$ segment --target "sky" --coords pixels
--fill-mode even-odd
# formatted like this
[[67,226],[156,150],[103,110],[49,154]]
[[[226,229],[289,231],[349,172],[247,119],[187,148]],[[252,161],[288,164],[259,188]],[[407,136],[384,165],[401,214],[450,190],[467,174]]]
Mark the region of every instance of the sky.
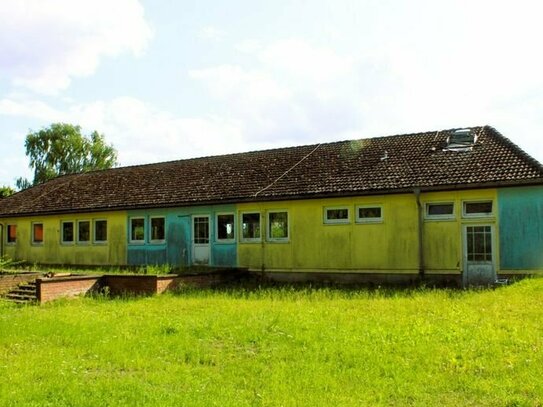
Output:
[[96,130],[118,150],[119,162],[122,166],[269,148],[482,125],[491,125],[538,160],[543,162],[543,54],[541,44],[543,37],[543,3],[538,1],[434,0],[256,0],[0,0],[0,185],[15,185],[15,179],[21,176],[32,178],[24,148],[25,135],[56,122],[79,124],[86,135]]

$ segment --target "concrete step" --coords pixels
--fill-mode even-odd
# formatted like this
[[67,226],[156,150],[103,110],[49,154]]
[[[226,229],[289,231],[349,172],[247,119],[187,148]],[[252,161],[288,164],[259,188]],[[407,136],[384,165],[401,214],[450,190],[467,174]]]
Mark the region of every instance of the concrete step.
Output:
[[21,303],[32,303],[37,302],[37,289],[35,281],[20,283],[18,286],[14,288],[4,295],[4,298],[12,302]]

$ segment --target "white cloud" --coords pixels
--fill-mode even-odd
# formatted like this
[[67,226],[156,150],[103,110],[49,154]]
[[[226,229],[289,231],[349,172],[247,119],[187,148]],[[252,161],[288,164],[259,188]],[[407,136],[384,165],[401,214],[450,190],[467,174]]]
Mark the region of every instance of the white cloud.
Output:
[[95,0],[87,2],[64,0],[43,1],[39,0],[19,0],[0,2],[0,72],[9,77],[14,85],[23,87],[37,92],[54,94],[63,89],[67,88],[74,77],[84,77],[93,73],[104,56],[114,56],[124,52],[130,52],[137,56],[143,52],[152,35],[151,29],[144,17],[143,6],[136,0]]
[[4,99],[0,100],[0,115],[33,119],[37,119],[47,126],[52,122],[67,122],[81,125],[84,134],[96,130],[105,135],[107,142],[112,143],[118,151],[121,165],[128,165],[242,151],[248,148],[260,148],[264,145],[252,145],[243,139],[241,124],[235,121],[213,116],[195,117],[177,117],[167,112],[160,111],[138,99],[127,97],[122,97],[107,101],[98,101],[86,104],[72,104],[62,109],[52,107],[35,100],[20,100]]
[[203,27],[198,31],[197,36],[202,39],[214,41],[222,41],[225,37],[226,33],[222,30],[217,27],[208,25]]

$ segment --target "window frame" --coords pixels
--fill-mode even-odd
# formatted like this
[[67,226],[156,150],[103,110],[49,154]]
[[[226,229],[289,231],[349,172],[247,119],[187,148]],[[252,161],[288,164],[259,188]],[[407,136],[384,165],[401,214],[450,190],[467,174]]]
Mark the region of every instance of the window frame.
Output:
[[[6,224],[6,237],[5,241],[6,245],[16,245],[17,243],[17,224]],[[12,242],[12,240],[10,240],[10,229],[11,227],[15,227],[15,238]]]
[[[222,244],[230,243],[234,243],[236,240],[236,220],[235,213],[233,212],[221,212],[215,214],[215,241],[218,243],[224,243]],[[233,236],[232,238],[220,238],[219,235],[219,216],[232,216]]]
[[[61,223],[60,237],[62,246],[63,245],[71,245],[75,244],[76,240],[76,229],[75,222],[72,220],[62,220]],[[64,224],[71,224],[72,226],[72,232],[73,236],[71,241],[66,241],[64,238]]]
[[[266,233],[267,239],[270,242],[290,242],[290,228],[289,215],[289,211],[285,209],[276,209],[267,211]],[[286,237],[272,237],[271,234],[272,230],[270,222],[271,218],[270,218],[272,214],[276,214],[279,213],[285,213],[287,217],[286,218]]]
[[[93,239],[92,240],[94,244],[107,244],[108,240],[108,234],[109,236],[108,229],[108,220],[106,219],[101,218],[99,219],[93,219],[93,231],[92,235]],[[104,240],[98,240],[97,237],[97,233],[98,227],[97,229],[96,225],[99,222],[105,222],[106,224],[106,232],[105,230],[106,235],[106,239]]]
[[[80,219],[82,220],[77,220],[76,241],[78,245],[87,245],[91,244],[92,234],[91,221],[86,219]],[[84,223],[88,223],[88,229],[89,227],[88,234],[88,240],[81,240],[80,237],[80,229],[81,229],[80,225]]]
[[[424,219],[429,220],[452,220],[456,219],[456,206],[454,201],[432,201],[430,202],[425,202],[424,207]],[[452,214],[445,214],[435,215],[429,214],[429,207],[433,205],[452,205]]]
[[[360,204],[355,206],[355,222],[358,224],[367,224],[384,223],[384,209],[383,204]],[[368,218],[361,218],[359,215],[359,209],[363,209],[366,208],[379,208],[380,212],[380,217]]]
[[[262,219],[263,217],[261,212],[259,211],[242,211],[244,212],[240,212],[239,220],[240,228],[240,232],[239,234],[240,238],[240,242],[250,243],[254,243],[261,242],[262,240]],[[259,236],[257,237],[244,237],[243,230],[243,216],[249,214],[257,214],[259,219]]]
[[[43,246],[45,238],[44,222],[32,222],[31,225],[31,241],[32,245],[37,246]],[[41,241],[36,241],[36,237],[35,228],[37,225],[41,225],[41,232],[42,236]]]
[[[134,244],[145,244],[146,242],[146,220],[145,216],[135,216],[129,218],[129,243]],[[142,220],[143,222],[143,231],[142,235],[143,237],[142,239],[138,239],[136,240],[132,238],[134,229],[133,226],[133,221],[136,220]]]
[[[351,222],[351,208],[348,206],[326,206],[324,207],[323,208],[323,223],[327,225],[333,225],[350,224]],[[329,219],[328,216],[328,211],[332,211],[330,210],[347,210],[347,219]]]
[[[159,216],[150,216],[149,219],[149,236],[148,236],[150,244],[161,244],[165,243],[166,239],[166,217],[161,215],[157,215]],[[163,223],[163,238],[161,239],[153,239],[153,220],[155,220],[156,219],[161,219]]]
[[[462,203],[462,218],[470,219],[471,218],[489,218],[494,217],[494,207],[495,209],[494,200],[492,199],[481,199],[477,200],[463,200]],[[466,204],[472,204],[474,203],[490,203],[492,207],[492,211],[489,213],[480,212],[478,213],[469,213],[471,214],[466,213]]]

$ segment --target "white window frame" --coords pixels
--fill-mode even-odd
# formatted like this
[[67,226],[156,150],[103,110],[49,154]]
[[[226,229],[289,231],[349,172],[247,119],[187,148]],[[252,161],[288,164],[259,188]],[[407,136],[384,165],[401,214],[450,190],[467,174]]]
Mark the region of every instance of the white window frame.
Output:
[[[425,202],[424,207],[424,218],[428,220],[455,220],[455,214],[456,206],[454,201],[433,201],[431,202]],[[433,215],[429,214],[429,207],[432,205],[452,205],[452,214]]]
[[[263,228],[262,215],[260,211],[248,211],[240,212],[239,221],[240,229],[239,227],[240,232],[239,234],[241,243],[242,242],[247,242],[251,243],[261,242],[262,240],[262,230]],[[260,227],[259,232],[259,237],[257,238],[245,238],[243,235],[243,215],[247,215],[245,214],[258,214],[259,218],[259,223]]]
[[[134,217],[130,217],[129,220],[129,242],[132,244],[145,244],[146,234],[146,218],[143,216],[136,216]],[[136,240],[132,239],[133,226],[132,222],[135,220],[143,220],[143,238],[140,240]]]
[[[462,203],[462,217],[465,218],[489,218],[494,217],[495,204],[493,199],[479,199],[477,200],[463,200]],[[466,213],[466,204],[475,203],[487,203],[490,202],[492,206],[492,212],[488,213],[474,213],[470,214]]]
[[[94,219],[93,222],[93,231],[92,235],[93,239],[93,243],[98,244],[106,244],[108,241],[108,221],[109,220],[100,218],[101,219]],[[97,230],[96,225],[97,222],[106,222],[106,240],[97,240],[96,233]]]
[[[149,219],[149,242],[152,244],[163,244],[166,240],[166,217],[164,216],[150,216]],[[152,221],[155,219],[162,219],[164,224],[164,238],[162,239],[153,239],[152,236]]]
[[[64,220],[62,221],[61,222],[61,228],[60,232],[61,244],[64,245],[71,245],[75,244],[76,240],[76,231],[77,233],[75,221],[71,220]],[[64,238],[64,224],[68,224],[69,223],[73,224],[72,225],[72,229],[73,237],[72,241],[66,241]]]
[[[6,229],[6,236],[5,241],[6,245],[10,245],[10,246],[18,244],[17,243],[18,238],[17,233],[18,225],[13,223],[9,223],[11,224],[6,224],[5,231]],[[15,227],[15,241],[11,242],[10,240],[9,242],[9,228],[11,227]]]
[[[284,209],[274,210],[276,209],[267,211],[266,220],[267,220],[266,225],[266,230],[267,240],[270,242],[288,242],[290,239],[290,224],[289,217],[290,219],[289,211]],[[287,217],[287,226],[286,230],[287,236],[278,238],[271,236],[270,217],[272,214],[276,214],[279,213],[286,213]]]
[[[218,243],[232,243],[236,241],[236,220],[235,213],[233,212],[223,212],[219,213],[215,213],[215,241]],[[219,216],[232,216],[233,220],[232,224],[234,229],[233,232],[233,238],[219,238],[219,219],[218,221]]]
[[[355,219],[356,223],[366,224],[369,223],[382,223],[384,218],[384,212],[383,205],[381,204],[365,204],[361,205],[356,205],[355,208]],[[359,217],[359,209],[363,209],[366,208],[379,208],[380,210],[380,217],[370,218],[363,218]]]
[[[332,206],[328,207],[324,207],[323,210],[323,223],[329,225],[346,224],[350,224],[351,222],[351,208],[348,206]],[[329,219],[328,216],[328,211],[330,210],[347,210],[347,219]]]
[[[77,221],[76,236],[76,240],[77,244],[85,245],[89,245],[92,241],[92,223],[91,221],[86,219],[82,219]],[[80,240],[80,224],[87,222],[89,226],[89,236],[88,240]]]
[[[44,223],[42,222],[32,222],[31,225],[31,239],[32,245],[38,246],[42,246],[44,244],[45,238],[45,230]],[[42,229],[42,240],[38,242],[35,239],[35,225],[41,225]]]

